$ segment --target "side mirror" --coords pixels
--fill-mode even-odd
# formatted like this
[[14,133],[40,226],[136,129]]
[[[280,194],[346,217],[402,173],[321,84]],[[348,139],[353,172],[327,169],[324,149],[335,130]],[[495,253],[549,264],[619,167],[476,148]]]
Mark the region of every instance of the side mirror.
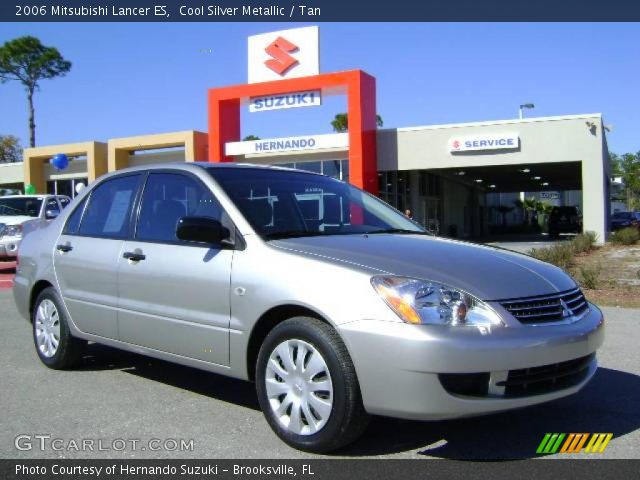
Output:
[[206,217],[183,217],[178,220],[176,231],[176,237],[181,240],[193,242],[212,244],[218,245],[230,238],[230,231],[217,220]]
[[54,219],[61,213],[57,210],[51,210],[53,209],[49,210],[46,210],[45,213],[45,218],[48,220]]

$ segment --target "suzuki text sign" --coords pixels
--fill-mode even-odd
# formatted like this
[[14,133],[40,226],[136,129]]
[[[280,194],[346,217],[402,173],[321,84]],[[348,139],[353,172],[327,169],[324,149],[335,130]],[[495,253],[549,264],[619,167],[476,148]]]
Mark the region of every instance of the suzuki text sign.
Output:
[[248,83],[256,83],[276,80],[314,75],[319,74],[319,32],[317,26],[292,29],[251,36],[248,39]]
[[296,151],[330,149],[334,148],[345,149],[349,146],[348,133],[337,133],[335,134],[313,135],[305,136],[265,139],[252,141],[232,142],[226,144],[226,155],[243,155],[292,152]]
[[302,107],[313,106],[317,106],[321,105],[321,90],[313,90],[315,91],[295,92],[285,94],[254,97],[250,98],[249,109],[250,112],[256,112],[281,109]]
[[513,149],[519,148],[519,138],[518,134],[510,133],[505,134],[494,134],[480,135],[465,137],[455,137],[450,139],[449,144],[449,152],[475,151]]

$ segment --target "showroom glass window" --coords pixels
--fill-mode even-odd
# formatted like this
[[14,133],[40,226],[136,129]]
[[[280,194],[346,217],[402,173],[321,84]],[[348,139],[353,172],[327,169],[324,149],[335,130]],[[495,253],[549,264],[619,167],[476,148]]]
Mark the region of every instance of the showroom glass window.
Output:
[[143,241],[177,242],[176,227],[180,218],[188,216],[207,217],[221,221],[222,211],[218,201],[209,190],[196,178],[182,174],[160,173],[151,173],[145,185],[135,239]]
[[128,236],[131,210],[141,175],[137,174],[110,179],[100,184],[91,192],[91,196],[85,210],[79,230],[79,235],[121,239]]

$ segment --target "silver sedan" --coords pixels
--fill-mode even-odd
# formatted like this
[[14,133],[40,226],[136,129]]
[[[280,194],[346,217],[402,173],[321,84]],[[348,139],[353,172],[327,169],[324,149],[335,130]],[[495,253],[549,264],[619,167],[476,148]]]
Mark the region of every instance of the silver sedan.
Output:
[[266,420],[280,438],[296,448],[318,452],[334,450],[356,439],[365,430],[370,414],[425,420],[471,416],[539,404],[575,393],[587,383],[597,368],[595,353],[603,341],[603,317],[599,309],[586,301],[576,282],[561,269],[521,254],[432,236],[382,201],[348,184],[319,175],[287,169],[231,164],[198,163],[132,168],[106,175],[85,190],[48,226],[24,237],[13,290],[17,307],[32,324],[35,347],[41,361],[50,368],[69,368],[82,361],[83,345],[91,341],[254,382]]

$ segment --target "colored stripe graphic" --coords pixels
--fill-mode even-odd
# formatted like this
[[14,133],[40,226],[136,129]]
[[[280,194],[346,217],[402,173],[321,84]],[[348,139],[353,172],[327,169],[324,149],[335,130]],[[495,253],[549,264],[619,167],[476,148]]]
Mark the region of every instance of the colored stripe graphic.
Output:
[[540,444],[536,452],[546,454],[552,453],[550,454],[556,453],[563,439],[565,438],[566,434],[562,433],[547,433]]
[[[546,433],[536,451],[537,454],[550,454],[561,453],[574,454],[583,451],[586,453],[603,453],[613,436],[613,433],[572,433],[568,434],[562,433]],[[587,446],[583,449],[586,442]]]
[[559,453],[579,453],[589,436],[589,433],[571,433],[564,444]]
[[613,435],[612,433],[602,433],[598,434],[593,434],[591,439],[585,449],[585,453],[602,453],[605,449],[611,439]]

